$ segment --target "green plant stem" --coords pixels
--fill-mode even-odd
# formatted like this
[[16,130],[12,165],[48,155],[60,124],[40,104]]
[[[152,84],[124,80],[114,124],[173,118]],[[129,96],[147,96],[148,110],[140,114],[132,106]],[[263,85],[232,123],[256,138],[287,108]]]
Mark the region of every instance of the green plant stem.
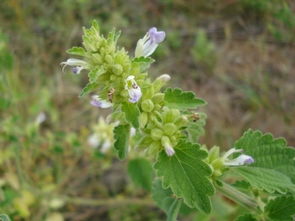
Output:
[[68,197],[66,196],[62,198],[68,203],[77,204],[77,205],[96,206],[104,206],[111,207],[124,206],[128,206],[133,204],[135,205],[148,206],[152,207],[156,205],[154,203],[151,199],[145,198],[141,199],[135,198],[122,198],[102,199],[92,199],[76,197]]
[[254,198],[252,198],[240,191],[226,183],[222,183],[222,186],[215,184],[216,188],[224,195],[238,204],[244,207],[249,210],[253,211],[258,212],[258,205]]

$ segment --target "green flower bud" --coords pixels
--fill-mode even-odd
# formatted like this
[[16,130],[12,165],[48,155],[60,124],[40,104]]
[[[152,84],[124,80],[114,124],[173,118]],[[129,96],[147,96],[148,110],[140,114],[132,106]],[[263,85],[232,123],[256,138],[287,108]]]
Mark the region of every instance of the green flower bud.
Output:
[[143,101],[141,105],[142,110],[146,112],[150,112],[154,109],[154,105],[152,101],[149,99],[144,101]]
[[177,127],[172,123],[168,123],[164,125],[163,128],[165,134],[169,136],[173,135],[177,130]]
[[147,113],[143,112],[139,115],[139,122],[140,128],[144,128],[146,126],[148,119],[148,117]]
[[214,160],[211,162],[211,164],[214,169],[215,170],[219,170],[223,168],[224,167],[224,163],[222,159],[219,158]]
[[165,111],[163,115],[163,119],[164,123],[168,123],[173,122],[177,119],[178,119],[180,115],[180,111],[176,109],[170,109],[166,111]]
[[208,154],[208,162],[210,163],[219,158],[220,152],[220,148],[217,146],[215,146],[211,148]]
[[157,104],[164,101],[164,94],[162,93],[157,93],[152,97],[152,101],[156,104]]
[[123,71],[123,69],[121,65],[120,64],[116,64],[112,66],[112,68],[113,72],[117,75],[120,75]]
[[109,64],[113,64],[113,59],[111,55],[107,54],[105,57],[105,61]]
[[178,127],[182,127],[187,125],[188,124],[188,120],[186,116],[181,116],[181,117],[177,119],[175,123]]
[[163,135],[163,134],[162,130],[161,130],[157,128],[153,129],[152,128],[151,135],[152,139],[156,141],[161,139]]

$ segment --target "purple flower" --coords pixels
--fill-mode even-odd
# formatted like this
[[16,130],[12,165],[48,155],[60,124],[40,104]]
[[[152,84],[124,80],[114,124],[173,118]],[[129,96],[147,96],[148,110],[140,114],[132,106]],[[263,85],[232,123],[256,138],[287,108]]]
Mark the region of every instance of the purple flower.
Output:
[[132,75],[130,76],[128,76],[125,83],[125,88],[128,92],[129,98],[129,102],[133,103],[137,103],[140,99],[142,95],[141,89],[137,84],[134,78],[136,78]]
[[108,108],[112,106],[112,103],[109,102],[105,100],[102,100],[98,95],[94,95],[93,94],[92,99],[90,102],[91,105],[95,107],[102,108]]
[[236,158],[232,159],[228,159],[231,154],[240,152],[244,151],[241,149],[237,149],[233,148],[231,149],[225,153],[223,157],[224,161],[224,165],[229,166],[239,166],[248,165],[254,163],[255,161],[251,156],[244,154],[242,154]]
[[68,59],[66,60],[68,61],[62,62],[61,63],[62,67],[62,71],[64,71],[65,67],[68,66],[72,66],[72,72],[75,74],[79,74],[83,69],[87,69],[88,67],[88,63],[80,59],[70,58]]
[[140,56],[146,57],[150,56],[156,49],[159,46],[157,45],[163,41],[164,41],[166,35],[164,31],[157,31],[157,28],[153,27],[149,29],[149,30],[143,38],[138,40],[137,45],[135,51],[135,57],[142,57]]

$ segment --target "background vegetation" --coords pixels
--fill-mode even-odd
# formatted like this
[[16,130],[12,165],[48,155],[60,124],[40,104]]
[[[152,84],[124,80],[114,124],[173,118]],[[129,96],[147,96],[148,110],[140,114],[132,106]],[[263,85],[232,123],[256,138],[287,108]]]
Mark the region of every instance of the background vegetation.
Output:
[[[0,182],[0,213],[7,213],[15,220],[49,221],[70,220],[104,220],[108,221],[165,220],[165,216],[153,203],[148,191],[137,187],[128,179],[126,162],[120,162],[110,153],[104,154],[90,147],[87,140],[99,118],[105,114],[90,106],[88,98],[79,99],[78,94],[85,84],[87,76],[82,74],[78,77],[61,71],[59,63],[67,58],[65,50],[81,43],[81,26],[89,26],[91,19],[97,19],[101,26],[102,31],[106,33],[114,27],[121,30],[123,34],[118,43],[133,53],[137,40],[142,37],[148,28],[154,26],[166,31],[167,39],[159,48],[154,56],[157,61],[153,67],[152,75],[157,76],[163,73],[172,74],[173,85],[195,91],[198,96],[207,100],[208,104],[204,109],[208,116],[205,136],[201,140],[209,146],[217,144],[226,149],[249,127],[271,132],[276,136],[285,136],[291,146],[295,144],[295,3],[291,0],[153,0],[149,1],[129,0],[1,0],[0,5]],[[232,220],[240,211],[234,208],[232,202],[225,200],[226,204],[215,203],[215,214],[209,217],[198,214],[183,215],[183,220]],[[40,124],[41,115],[46,115],[46,120]]]

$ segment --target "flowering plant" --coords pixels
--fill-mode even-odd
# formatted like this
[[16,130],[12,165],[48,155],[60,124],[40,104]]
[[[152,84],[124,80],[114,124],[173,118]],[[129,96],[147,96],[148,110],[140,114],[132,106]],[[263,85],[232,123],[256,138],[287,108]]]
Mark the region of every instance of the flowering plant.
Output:
[[[295,150],[287,145],[286,141],[282,138],[275,138],[271,135],[250,129],[239,139],[235,142],[234,147],[221,155],[219,147],[208,148],[199,143],[199,138],[204,132],[206,115],[195,110],[207,103],[190,91],[184,91],[178,88],[164,88],[170,79],[170,75],[164,74],[154,80],[150,79],[147,71],[154,60],[150,57],[159,45],[165,38],[165,32],[152,28],[137,43],[134,56],[130,56],[123,48],[118,48],[117,43],[120,33],[115,31],[110,32],[106,38],[100,32],[98,24],[94,21],[89,29],[84,28],[83,47],[73,47],[67,51],[70,55],[80,56],[82,59],[70,58],[62,63],[63,67],[71,66],[73,74],[87,72],[89,81],[80,94],[82,96],[93,93],[90,104],[97,108],[112,108],[111,114],[107,117],[110,122],[119,122],[113,129],[113,145],[120,159],[125,159],[129,152],[140,152],[145,158],[133,159],[128,170],[133,180],[144,188],[149,189],[149,180],[152,175],[145,171],[146,159],[153,163],[156,173],[152,188],[152,195],[156,202],[167,214],[168,220],[176,220],[180,209],[184,205],[207,213],[211,211],[211,197],[219,192],[249,210],[249,213],[243,215],[237,220],[291,220],[295,212],[295,199],[293,195],[295,191]],[[135,128],[136,135],[131,137],[131,128]],[[288,204],[288,210],[283,209]],[[130,141],[135,138],[135,142]]]

